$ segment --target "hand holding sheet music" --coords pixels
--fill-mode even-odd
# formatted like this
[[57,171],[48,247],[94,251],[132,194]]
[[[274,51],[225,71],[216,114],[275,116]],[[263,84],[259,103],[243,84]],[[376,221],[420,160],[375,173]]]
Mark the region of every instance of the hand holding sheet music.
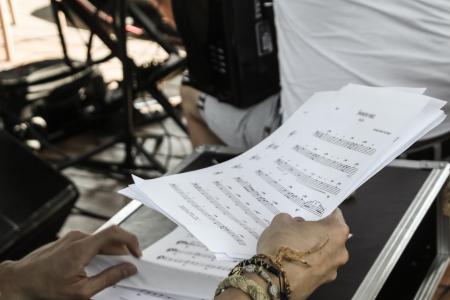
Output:
[[264,141],[238,157],[219,165],[193,172],[146,181],[137,182],[133,189],[141,196],[139,200],[163,213],[189,231],[219,257],[246,258],[254,254],[258,237],[276,214],[283,212],[309,220],[318,220],[328,215],[357,188],[377,171],[386,165],[409,146],[446,118],[441,109],[445,102],[407,91],[385,88],[373,88],[350,85],[337,92],[317,93],[306,103],[281,127]]

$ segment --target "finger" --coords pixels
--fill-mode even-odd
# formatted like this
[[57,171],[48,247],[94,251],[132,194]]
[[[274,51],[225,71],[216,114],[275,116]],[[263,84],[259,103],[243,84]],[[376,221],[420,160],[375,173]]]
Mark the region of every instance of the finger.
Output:
[[89,254],[90,258],[101,252],[111,246],[121,244],[125,246],[133,256],[138,257],[142,256],[142,253],[140,249],[138,240],[136,236],[124,230],[118,226],[112,226],[102,231],[95,235],[89,237],[85,239],[86,252]]
[[127,247],[123,244],[115,244],[117,245],[113,245],[103,248],[100,253],[100,254],[109,255],[131,255],[131,254]]
[[292,216],[286,213],[280,213],[273,218],[272,223],[272,224],[281,223],[285,223],[289,222],[293,220]]
[[294,219],[299,222],[303,222],[306,220],[304,218],[300,217],[295,217]]
[[96,294],[106,288],[116,284],[120,281],[124,279],[137,273],[137,268],[133,264],[129,263],[122,263],[124,264],[117,265],[107,269],[95,276],[89,278],[84,287],[85,293],[90,297]]

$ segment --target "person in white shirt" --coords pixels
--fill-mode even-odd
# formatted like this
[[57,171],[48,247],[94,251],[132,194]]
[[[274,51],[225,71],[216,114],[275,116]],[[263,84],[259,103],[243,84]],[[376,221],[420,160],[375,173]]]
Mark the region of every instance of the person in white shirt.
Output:
[[[296,111],[314,92],[336,90],[349,83],[357,83],[372,86],[386,86],[427,87],[426,94],[441,99],[450,100],[450,2],[446,0],[379,0],[375,1],[367,0],[274,0],[279,53],[281,84],[281,100],[274,96],[255,106],[245,110],[240,110],[219,102],[214,98],[185,87],[181,88],[188,122],[205,128],[212,134],[191,128],[191,135],[194,144],[220,142],[246,150],[260,141],[269,133]],[[445,122],[434,131],[444,131],[450,126]],[[204,110],[199,110],[197,104],[200,97]]]

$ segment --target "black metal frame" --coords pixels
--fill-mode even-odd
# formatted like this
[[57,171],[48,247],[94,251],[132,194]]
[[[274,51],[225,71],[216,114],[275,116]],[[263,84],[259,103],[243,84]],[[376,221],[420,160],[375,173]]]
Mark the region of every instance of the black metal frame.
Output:
[[[109,49],[111,53],[100,61],[87,63],[100,63],[116,56],[122,62],[123,79],[122,84],[123,94],[124,128],[122,132],[108,142],[78,157],[69,159],[58,164],[58,168],[62,169],[79,164],[109,173],[127,174],[131,171],[140,170],[156,170],[162,173],[167,170],[149,153],[144,148],[143,144],[148,138],[156,139],[156,149],[162,143],[162,136],[149,135],[137,137],[134,132],[133,113],[134,96],[137,91],[148,91],[164,109],[167,113],[183,131],[188,132],[181,119],[157,84],[163,79],[174,72],[182,72],[186,66],[186,61],[178,55],[178,50],[173,45],[166,41],[162,34],[157,30],[153,22],[132,2],[123,0],[114,0],[116,8],[112,26],[116,34],[114,39],[96,15],[89,12],[80,0],[51,0],[53,11],[64,56],[66,63],[73,68],[68,52],[64,35],[58,13],[61,11],[69,17],[71,12],[78,17]],[[129,14],[140,21],[143,27],[144,31],[168,53],[170,57],[165,63],[157,65],[152,64],[148,66],[137,66],[127,53],[127,31],[126,18]],[[119,143],[125,143],[125,158],[123,162],[117,163],[108,163],[91,160],[92,157]],[[136,165],[136,156],[141,153],[151,164],[150,166]]]

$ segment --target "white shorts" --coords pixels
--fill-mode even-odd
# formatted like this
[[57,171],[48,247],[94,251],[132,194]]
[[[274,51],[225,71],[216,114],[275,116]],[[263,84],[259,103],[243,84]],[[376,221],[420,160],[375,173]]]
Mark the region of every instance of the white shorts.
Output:
[[214,97],[203,93],[199,96],[198,103],[200,113],[208,126],[226,145],[243,150],[249,149],[261,141],[281,125],[281,117],[279,103],[279,94],[271,96],[262,102],[248,108],[241,109],[219,101]]

